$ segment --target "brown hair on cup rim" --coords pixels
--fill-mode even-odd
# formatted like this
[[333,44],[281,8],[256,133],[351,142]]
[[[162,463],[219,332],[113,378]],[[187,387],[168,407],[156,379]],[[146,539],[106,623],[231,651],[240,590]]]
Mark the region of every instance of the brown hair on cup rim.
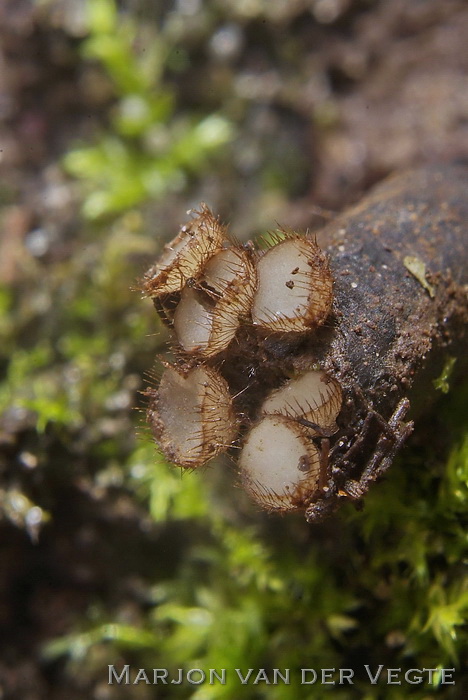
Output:
[[336,419],[342,405],[342,391],[339,383],[321,371],[311,370],[298,377],[289,380],[269,395],[261,406],[260,413],[265,414],[280,414],[295,419],[303,419],[319,426],[322,435],[333,435],[337,430]]
[[296,510],[306,507],[318,487],[320,472],[320,456],[317,448],[310,439],[305,429],[295,421],[282,415],[266,415],[250,431],[244,443],[239,460],[240,477],[243,487],[256,502],[267,510],[286,511]]
[[182,293],[181,299],[174,316],[174,328],[177,340],[181,347],[186,353],[209,357],[216,355],[227,347],[236,334],[239,324],[239,315],[234,304],[226,303],[226,299],[222,300],[215,306],[211,306],[207,301],[207,295],[195,289],[185,288]]
[[223,249],[208,260],[202,271],[202,283],[222,297],[227,294],[235,295],[239,304],[239,310],[248,313],[255,289],[257,276],[255,264],[251,257],[250,251],[240,246],[231,246]]
[[269,249],[259,260],[257,266],[258,281],[252,307],[252,320],[255,325],[274,332],[302,332],[310,330],[322,324],[330,313],[333,299],[333,281],[327,257],[313,240],[286,231],[286,238]]
[[237,424],[227,383],[215,369],[203,366],[196,367],[185,373],[169,365],[164,371],[157,390],[149,388],[146,393],[149,398],[147,418],[152,431],[165,457],[176,465],[187,468],[199,467],[229,447],[236,437]]
[[180,291],[189,280],[199,275],[201,270],[205,264],[217,251],[221,249],[226,236],[226,229],[212,213],[206,205],[202,204],[199,210],[194,212],[198,216],[181,227],[179,234],[168,244],[164,248],[157,263],[149,269],[144,278],[142,288],[145,295],[153,297]]
[[231,248],[224,249],[213,256],[206,264],[198,281],[191,287],[185,287],[182,292],[180,301],[175,311],[173,324],[177,340],[183,350],[189,354],[195,354],[205,357],[211,357],[226,349],[236,334],[242,318],[248,315],[255,287],[255,267],[247,251],[241,248]]

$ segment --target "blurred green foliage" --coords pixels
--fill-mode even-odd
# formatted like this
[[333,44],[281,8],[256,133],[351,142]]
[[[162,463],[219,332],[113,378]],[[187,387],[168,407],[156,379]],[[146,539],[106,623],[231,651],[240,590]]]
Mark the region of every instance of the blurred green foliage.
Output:
[[[3,289],[3,299],[12,298],[10,314],[4,315],[1,358],[6,367],[4,380],[0,385],[0,411],[17,407],[34,411],[37,417],[37,429],[41,432],[51,423],[77,428],[90,422],[103,411],[106,401],[121,388],[126,372],[126,362],[133,352],[134,343],[143,341],[149,347],[149,336],[157,332],[158,324],[148,308],[136,311],[134,304],[135,292],[129,286],[139,272],[138,257],[150,253],[154,246],[140,231],[131,232],[129,218],[123,217],[115,223],[106,236],[90,243],[74,256],[73,261],[53,266],[45,279],[39,264],[31,276],[30,285],[37,288],[37,295],[30,295],[31,288],[14,293]],[[74,273],[69,275],[71,265]],[[53,304],[53,313],[48,312]]]
[[[167,668],[175,679],[179,668],[227,669],[226,684],[192,686],[190,697],[198,699],[250,697],[297,698],[301,668],[358,668],[354,687],[333,687],[335,697],[399,698],[408,696],[403,688],[379,685],[374,691],[362,676],[363,663],[378,666],[394,646],[393,668],[428,668],[459,667],[459,651],[465,647],[468,592],[459,573],[466,550],[466,534],[458,516],[466,510],[468,498],[468,441],[453,448],[446,470],[441,463],[427,470],[424,455],[406,454],[407,463],[396,464],[388,480],[368,496],[364,513],[346,512],[341,516],[342,542],[339,557],[313,539],[324,532],[315,528],[307,542],[286,522],[279,538],[267,537],[263,526],[241,524],[225,515],[203,474],[180,474],[155,458],[150,445],[141,446],[131,457],[127,466],[137,495],[145,500],[156,523],[185,523],[188,547],[174,577],[162,577],[152,588],[152,608],[139,628],[106,619],[105,611],[99,612],[100,622],[82,631],[51,643],[46,650],[47,657],[68,654],[74,664],[115,663],[117,650],[121,659],[130,654],[133,669]],[[291,669],[291,685],[257,685],[241,685],[233,669],[240,668],[244,674],[251,668],[279,669]],[[441,690],[435,685],[411,686],[411,697],[425,698]],[[301,686],[301,697],[322,697],[323,688]],[[187,697],[187,684],[171,687],[171,697]],[[201,541],[189,533],[198,526],[205,534]]]
[[[156,199],[185,186],[188,176],[198,176],[210,157],[231,140],[235,127],[220,114],[200,115],[178,108],[176,91],[164,80],[164,66],[173,47],[161,32],[139,52],[135,43],[137,28],[130,16],[122,17],[112,0],[89,0],[88,7],[89,36],[82,44],[83,59],[97,61],[114,86],[115,96],[109,124],[95,144],[76,147],[64,157],[68,172],[84,180],[84,213],[89,220],[120,213],[106,229],[99,221],[82,234],[71,259],[44,268],[31,260],[27,290],[0,289],[1,366],[0,411],[31,410],[47,473],[47,441],[58,436],[68,448],[71,464],[60,461],[61,470],[81,473],[76,464],[85,452],[93,485],[120,487],[151,520],[151,526],[174,556],[173,568],[161,565],[147,589],[145,603],[134,621],[115,604],[91,601],[85,614],[68,633],[44,645],[44,660],[66,659],[68,674],[84,683],[107,678],[107,664],[131,663],[133,668],[167,668],[175,676],[178,668],[228,669],[226,685],[170,686],[163,696],[205,699],[328,697],[328,687],[297,685],[298,668],[361,668],[365,664],[407,668],[460,667],[467,637],[468,586],[462,570],[467,558],[467,535],[462,521],[468,507],[468,441],[463,423],[466,387],[446,396],[438,426],[450,436],[450,449],[434,454],[430,438],[425,446],[406,450],[385,481],[371,490],[362,513],[346,508],[327,526],[311,528],[298,516],[281,519],[258,514],[235,488],[226,491],[224,480],[211,472],[183,474],[164,463],[148,437],[135,441],[134,432],[141,420],[132,409],[143,368],[149,368],[162,339],[153,309],[129,288],[141,273],[141,261],[155,254],[156,243],[149,239],[140,216],[131,208],[150,197]],[[357,671],[354,686],[333,687],[334,698],[426,698],[441,691],[435,686],[371,686]],[[291,669],[292,685],[241,685],[233,669]],[[0,494],[9,507],[7,518],[18,524],[18,512],[32,513],[37,506],[14,487]],[[155,697],[154,689],[138,687],[119,697]]]
[[144,50],[138,53],[136,49],[137,27],[130,17],[120,18],[114,0],[92,0],[86,4],[89,36],[83,44],[82,57],[100,63],[112,81],[116,99],[112,112],[110,131],[104,134],[94,146],[85,145],[70,151],[63,161],[68,172],[84,181],[87,192],[83,206],[84,215],[90,219],[119,212],[150,198],[157,201],[169,192],[182,191],[190,175],[199,174],[210,158],[233,138],[233,126],[224,116],[214,113],[200,117],[186,113],[178,115],[174,89],[164,82],[164,71],[171,45],[161,32],[144,43]]

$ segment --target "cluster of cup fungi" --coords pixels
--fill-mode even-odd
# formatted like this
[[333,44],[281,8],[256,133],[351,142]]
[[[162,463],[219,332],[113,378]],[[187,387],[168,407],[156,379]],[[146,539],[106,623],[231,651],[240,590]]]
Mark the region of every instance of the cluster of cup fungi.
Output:
[[315,366],[298,371],[284,360],[288,352],[288,344],[316,331],[330,315],[333,298],[333,282],[327,258],[311,236],[282,230],[272,237],[266,250],[257,250],[252,243],[240,244],[228,235],[227,228],[202,204],[145,275],[141,285],[144,295],[151,298],[160,317],[173,333],[172,362],[163,361],[164,370],[157,384],[146,389],[148,423],[161,451],[170,462],[185,469],[197,469],[225,451],[235,455],[240,482],[249,495],[263,508],[273,511],[287,511],[305,509],[323,485],[327,456],[320,444],[337,431],[336,419],[343,403],[340,383]]

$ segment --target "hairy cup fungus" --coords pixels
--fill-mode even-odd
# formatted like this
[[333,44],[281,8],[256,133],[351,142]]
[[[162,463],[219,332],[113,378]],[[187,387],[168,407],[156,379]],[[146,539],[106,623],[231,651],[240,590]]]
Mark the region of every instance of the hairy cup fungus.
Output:
[[298,419],[302,419],[316,425],[321,435],[331,435],[337,431],[335,420],[341,408],[342,398],[341,388],[338,382],[327,376],[324,372],[311,370],[296,378],[289,380],[279,388],[271,393],[264,402],[260,410],[264,414],[279,414]]
[[199,211],[193,212],[199,215],[181,227],[179,234],[168,244],[164,248],[158,262],[147,271],[143,283],[143,290],[146,295],[153,297],[180,291],[189,280],[198,276],[203,266],[222,246],[226,233],[225,229],[206,206],[202,205]]
[[239,323],[239,317],[234,304],[223,305],[221,301],[216,305],[210,305],[208,295],[195,289],[185,288],[182,293],[181,299],[174,316],[174,328],[177,340],[183,350],[189,354],[198,354],[205,357],[210,357],[225,349],[236,334]]
[[[263,254],[228,240],[224,228],[204,205],[196,220],[186,226],[144,278],[143,290],[173,329],[184,369],[167,368],[157,389],[148,389],[148,421],[165,457],[183,467],[198,467],[235,444],[240,449],[239,472],[244,489],[260,506],[273,511],[304,509],[307,522],[316,522],[328,516],[346,500],[358,501],[387,469],[413,429],[413,421],[404,422],[407,411],[428,400],[450,354],[462,366],[466,353],[466,332],[468,325],[466,240],[468,215],[468,167],[461,165],[437,165],[412,171],[382,183],[360,204],[329,223],[318,235],[326,247],[324,253],[311,238],[291,233]],[[333,323],[325,324],[333,303]]]
[[242,484],[254,500],[267,510],[289,511],[305,507],[318,486],[320,470],[320,456],[318,450],[302,427],[295,421],[281,415],[266,415],[250,431],[245,441],[239,460],[239,466]]
[[315,328],[323,323],[330,312],[333,298],[332,279],[327,258],[314,241],[297,235],[289,234],[286,239],[269,249],[260,259],[257,266],[258,281],[252,307],[252,319],[254,324],[268,330],[282,332],[302,332]]
[[201,466],[231,445],[236,435],[237,427],[227,383],[214,368],[199,366],[184,373],[169,365],[164,371],[157,390],[148,389],[149,403],[147,413],[148,421],[165,457],[180,467],[195,468]]
[[220,295],[235,294],[240,310],[248,312],[254,292],[256,283],[256,269],[248,250],[244,248],[231,246],[222,250],[211,258],[203,269],[203,283]]
[[247,251],[241,248],[226,248],[215,255],[207,262],[197,283],[183,289],[180,300],[174,315],[174,328],[177,340],[183,350],[189,354],[198,354],[205,357],[210,357],[224,350],[234,338],[242,318],[248,314],[254,289],[255,275],[255,268]]

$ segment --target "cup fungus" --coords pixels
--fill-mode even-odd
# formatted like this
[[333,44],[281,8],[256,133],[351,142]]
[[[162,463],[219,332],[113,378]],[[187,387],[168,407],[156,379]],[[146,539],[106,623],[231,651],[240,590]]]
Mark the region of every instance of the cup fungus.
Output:
[[248,314],[256,285],[256,269],[248,250],[244,248],[231,246],[222,250],[211,258],[203,269],[202,282],[220,296],[228,295],[236,298],[238,310]]
[[179,234],[164,248],[158,262],[146,272],[143,284],[143,290],[147,296],[154,297],[179,291],[183,288],[187,281],[197,276],[204,265],[214,253],[222,247],[226,230],[206,206],[202,205],[199,211],[195,212],[198,216],[181,227]]
[[271,331],[288,332],[302,332],[315,328],[323,323],[330,312],[332,301],[332,278],[328,264],[327,258],[314,241],[290,233],[286,239],[269,249],[260,259],[257,266],[258,281],[252,307],[252,319],[254,324]]
[[198,354],[205,357],[213,356],[226,348],[236,334],[239,323],[239,318],[234,305],[223,304],[221,300],[218,305],[210,305],[206,295],[195,289],[185,288],[182,293],[181,299],[174,316],[174,328],[177,340],[183,350],[189,354]]
[[239,460],[239,466],[242,484],[251,497],[266,510],[288,511],[303,508],[317,489],[320,470],[320,457],[319,452],[304,430],[297,422],[282,415],[266,415],[250,431],[245,441]]
[[255,268],[246,250],[239,248],[226,248],[209,259],[200,276],[190,287],[186,286],[182,291],[180,301],[175,311],[173,324],[177,341],[186,353],[210,357],[217,354],[227,348],[237,332],[242,317],[247,317],[253,295],[255,280]]
[[157,390],[149,388],[146,392],[149,398],[147,417],[153,433],[164,455],[175,464],[182,467],[193,468],[199,467],[229,447],[236,436],[237,426],[227,383],[215,369],[201,366],[192,369],[185,373],[169,365],[163,373]]
[[[413,429],[413,423],[403,421],[411,403],[416,406],[420,395],[426,403],[448,356],[466,358],[466,329],[468,325],[466,241],[468,214],[468,167],[461,165],[443,165],[419,169],[380,184],[364,201],[329,224],[319,235],[326,246],[324,253],[310,237],[289,233],[263,254],[229,240],[226,231],[205,205],[201,207],[198,218],[185,226],[145,277],[142,287],[166,322],[173,326],[180,368],[167,367],[157,389],[148,389],[148,421],[165,457],[183,467],[198,467],[235,444],[240,449],[239,475],[246,492],[262,507],[276,511],[304,509],[307,522],[316,522],[331,514],[346,498],[357,502],[386,470]],[[418,275],[406,265],[409,258],[418,262]]]
[[264,414],[280,414],[292,418],[301,419],[317,426],[316,433],[323,435],[331,435],[337,431],[336,418],[341,408],[342,398],[341,388],[338,382],[329,377],[322,372],[312,370],[302,375],[288,381],[270,394],[264,402],[260,410]]

